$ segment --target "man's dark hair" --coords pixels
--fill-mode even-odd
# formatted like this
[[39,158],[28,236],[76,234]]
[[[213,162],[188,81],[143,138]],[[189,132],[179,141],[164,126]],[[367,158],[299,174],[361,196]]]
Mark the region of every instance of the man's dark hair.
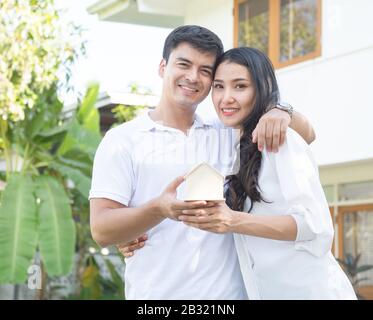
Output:
[[194,25],[187,25],[178,27],[171,32],[167,37],[165,41],[163,52],[163,58],[168,63],[169,56],[172,50],[176,48],[179,44],[184,42],[190,44],[194,48],[204,53],[209,53],[213,54],[217,57],[221,55],[224,51],[223,45],[219,37],[214,33],[206,28],[200,26]]

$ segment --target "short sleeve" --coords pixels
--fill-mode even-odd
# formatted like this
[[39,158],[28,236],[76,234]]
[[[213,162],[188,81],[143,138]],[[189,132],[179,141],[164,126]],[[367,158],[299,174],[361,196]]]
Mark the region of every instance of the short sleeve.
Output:
[[281,146],[278,153],[269,153],[265,151],[273,164],[279,181],[282,194],[288,204],[288,210],[285,214],[292,216],[296,222],[297,226],[297,236],[295,242],[295,248],[298,250],[305,250],[316,256],[321,256],[328,252],[331,248],[334,234],[333,227],[328,205],[319,178],[318,169],[308,145],[294,130],[288,129],[286,140],[283,146]]
[[99,145],[95,155],[93,167],[91,187],[89,195],[89,199],[96,198],[105,198],[116,201],[124,205],[128,206],[133,193],[134,178],[134,174],[131,156],[127,149],[115,135],[109,130]]

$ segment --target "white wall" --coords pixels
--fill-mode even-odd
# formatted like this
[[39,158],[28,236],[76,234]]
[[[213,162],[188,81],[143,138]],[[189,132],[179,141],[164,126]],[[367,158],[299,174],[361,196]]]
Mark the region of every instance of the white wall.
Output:
[[[283,98],[294,105],[297,109],[308,117],[316,129],[317,139],[312,145],[317,161],[321,165],[369,158],[373,158],[373,0],[323,0],[322,15],[322,57],[278,70],[277,74]],[[201,24],[216,32],[222,39],[226,49],[233,47],[233,0],[208,0],[201,2],[192,0],[186,10],[186,23]],[[209,97],[200,107],[199,111],[203,113],[212,112],[211,101]]]
[[373,158],[373,46],[351,54],[313,62],[302,67],[296,67],[290,70],[279,70],[278,75],[281,91],[284,98],[292,103],[297,109],[308,117],[316,130],[317,138],[312,147],[319,164],[328,164],[369,158]]
[[187,2],[185,13],[185,24],[194,24],[203,26],[215,32],[222,40],[225,49],[231,48],[233,44],[233,1],[227,0],[191,0]]

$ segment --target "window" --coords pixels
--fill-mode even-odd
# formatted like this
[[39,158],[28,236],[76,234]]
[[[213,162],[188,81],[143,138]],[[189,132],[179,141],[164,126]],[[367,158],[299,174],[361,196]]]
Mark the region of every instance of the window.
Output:
[[266,53],[270,58],[276,68],[280,68],[288,65],[293,64],[320,56],[321,52],[320,38],[321,30],[321,0],[235,0],[235,15],[234,32],[235,46],[248,46],[255,47]]
[[335,189],[334,185],[324,185],[323,188],[325,196],[329,204],[334,202],[335,194]]
[[365,182],[351,183],[347,184],[343,184],[339,185],[338,195],[339,201],[357,200],[368,199],[373,199],[373,181],[367,181]]
[[362,290],[364,296],[369,299],[373,299],[373,270],[363,266],[373,265],[373,205],[358,205],[360,206],[341,207],[339,208],[338,216],[339,252],[339,257],[345,260],[348,254],[354,259],[360,254],[360,258],[358,261],[358,274],[355,275],[355,280],[358,280],[357,287]]

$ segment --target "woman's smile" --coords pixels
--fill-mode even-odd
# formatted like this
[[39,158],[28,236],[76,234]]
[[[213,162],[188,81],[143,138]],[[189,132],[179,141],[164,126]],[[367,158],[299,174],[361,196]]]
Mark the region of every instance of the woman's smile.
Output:
[[229,117],[234,115],[241,110],[239,109],[241,108],[222,108],[221,111],[222,112],[224,116]]

